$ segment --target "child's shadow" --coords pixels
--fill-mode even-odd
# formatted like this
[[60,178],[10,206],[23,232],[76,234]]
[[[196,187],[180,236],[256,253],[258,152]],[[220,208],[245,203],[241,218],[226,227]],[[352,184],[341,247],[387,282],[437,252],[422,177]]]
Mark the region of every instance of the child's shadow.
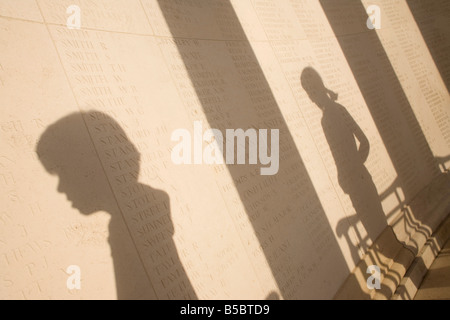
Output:
[[48,127],[42,135],[37,145],[37,153],[41,162],[47,171],[59,177],[58,191],[65,194],[74,207],[86,216],[99,211],[108,212],[111,216],[109,227],[109,240],[114,266],[118,299],[196,299],[196,294],[180,261],[173,238],[174,230],[171,215],[169,197],[166,192],[154,189],[138,182],[140,166],[140,154],[117,122],[106,114],[94,111],[75,113],[65,117]]
[[[344,236],[350,241],[350,226],[356,231],[356,223],[361,222],[367,233],[366,239],[358,235],[359,245],[366,249],[371,242],[375,241],[381,232],[387,225],[386,218],[382,208],[379,195],[371,175],[364,165],[369,155],[370,146],[369,141],[362,130],[344,106],[337,103],[337,94],[326,88],[319,74],[312,67],[308,67],[303,70],[301,77],[301,83],[309,97],[322,111],[321,125],[336,166],[339,184],[342,190],[349,196],[356,214],[347,217],[346,221],[339,221],[337,232],[339,237]],[[360,260],[356,249],[350,242],[349,244],[355,264]]]

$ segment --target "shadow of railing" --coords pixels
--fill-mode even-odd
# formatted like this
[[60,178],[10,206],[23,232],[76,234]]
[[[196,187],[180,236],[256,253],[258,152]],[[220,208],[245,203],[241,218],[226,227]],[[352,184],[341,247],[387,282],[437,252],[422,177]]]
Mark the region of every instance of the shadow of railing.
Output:
[[[393,219],[397,214],[403,213],[401,222],[407,225],[402,229],[411,231],[411,235],[417,232],[422,233],[425,237],[429,237],[431,234],[431,230],[427,227],[422,225],[422,224],[419,220],[415,218],[403,197],[401,190],[401,186],[397,177],[388,188],[379,195],[381,204],[388,199],[392,199],[394,195],[397,202],[394,206],[390,205],[390,210],[386,214],[386,218],[389,220]],[[337,233],[339,237],[345,237],[349,246],[354,246],[351,238],[351,234],[355,234],[357,238],[358,248],[360,247],[365,251],[369,249],[371,245],[371,241],[367,234],[363,234],[356,226],[361,222],[358,216],[355,214],[339,221],[337,229]],[[397,221],[393,221],[392,225],[395,229]]]

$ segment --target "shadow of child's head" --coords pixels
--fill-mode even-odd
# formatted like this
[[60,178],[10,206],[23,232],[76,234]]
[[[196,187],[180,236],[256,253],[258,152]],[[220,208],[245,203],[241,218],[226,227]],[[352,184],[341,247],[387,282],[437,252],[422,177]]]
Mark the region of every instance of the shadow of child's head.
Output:
[[324,104],[328,102],[337,100],[337,94],[326,88],[322,79],[318,72],[314,68],[310,67],[306,67],[302,72],[300,79],[302,86],[308,95],[311,101],[315,103],[318,107],[323,108]]
[[[105,170],[115,170],[118,176],[125,165],[118,162],[127,163],[126,172],[132,172],[131,177],[137,177],[139,172],[139,153],[127,137],[124,131],[116,121],[106,114],[94,111],[79,113],[73,113],[59,120],[47,128],[41,136],[37,145],[36,151],[42,164],[50,174],[57,175],[59,179],[58,192],[66,194],[73,207],[77,209],[82,213],[87,215],[102,210],[111,212],[113,195]],[[96,142],[97,150],[94,146],[91,135]],[[88,130],[86,124],[90,129],[90,135]],[[135,161],[130,161],[131,157]]]

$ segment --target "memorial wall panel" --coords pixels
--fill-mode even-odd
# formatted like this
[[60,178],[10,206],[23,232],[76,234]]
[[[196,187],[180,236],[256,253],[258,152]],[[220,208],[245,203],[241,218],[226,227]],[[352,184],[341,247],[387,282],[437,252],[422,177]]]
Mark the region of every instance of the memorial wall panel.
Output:
[[[426,9],[403,2],[375,1],[382,11],[382,29],[368,30],[367,1],[251,0],[78,0],[0,1],[0,8],[0,246],[0,299],[331,299],[381,235],[418,193],[443,175],[450,162],[450,101],[444,75],[449,56],[431,46],[417,14]],[[443,187],[433,199],[444,199],[448,190]]]

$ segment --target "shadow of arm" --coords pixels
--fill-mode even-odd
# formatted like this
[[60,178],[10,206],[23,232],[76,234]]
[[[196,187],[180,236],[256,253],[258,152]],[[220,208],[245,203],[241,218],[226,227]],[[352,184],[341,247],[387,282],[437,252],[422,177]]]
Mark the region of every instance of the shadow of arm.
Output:
[[350,114],[345,108],[343,108],[346,116],[348,119],[350,126],[350,128],[352,132],[359,142],[360,143],[358,151],[363,163],[367,160],[369,155],[370,149],[370,144],[368,139],[362,130]]

